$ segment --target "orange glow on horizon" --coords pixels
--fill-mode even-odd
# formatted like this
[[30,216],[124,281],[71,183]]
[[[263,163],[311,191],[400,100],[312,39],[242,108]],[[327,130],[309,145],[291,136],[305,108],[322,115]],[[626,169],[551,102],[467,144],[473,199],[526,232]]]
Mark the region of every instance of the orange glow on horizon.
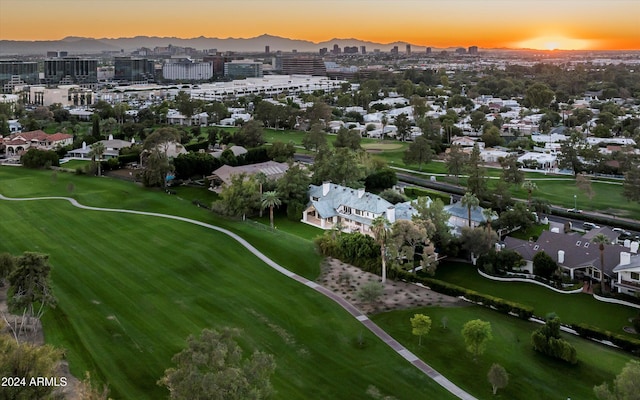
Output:
[[640,50],[640,2],[636,0],[590,0],[582,6],[579,0],[555,0],[551,3],[529,0],[508,1],[502,0],[428,0],[276,0],[114,0],[107,2],[95,0],[0,0],[0,40],[58,40],[70,36],[101,38],[116,38],[142,36],[193,38],[202,36],[213,38],[250,38],[265,34],[314,42],[351,38],[383,44],[401,42],[437,48],[477,46],[481,48],[526,48],[546,50]]

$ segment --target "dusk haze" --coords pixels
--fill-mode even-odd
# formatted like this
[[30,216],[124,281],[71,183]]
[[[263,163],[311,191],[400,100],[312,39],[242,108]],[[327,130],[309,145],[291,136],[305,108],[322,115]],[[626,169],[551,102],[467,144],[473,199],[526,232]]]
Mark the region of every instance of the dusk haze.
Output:
[[300,1],[288,0],[261,1],[253,0],[181,1],[159,0],[105,1],[87,0],[1,0],[0,5],[0,40],[58,40],[68,36],[99,38],[112,38],[142,36],[168,36],[181,38],[206,37],[224,38],[228,37],[249,38],[265,34],[317,42],[338,38],[352,38],[380,43],[400,41],[420,46],[444,47],[476,45],[485,48],[528,48],[544,50],[631,50],[640,48],[640,2],[633,0],[617,0],[503,1],[497,0],[481,1],[467,0],[435,1],[399,0],[395,1],[369,0],[304,0]]

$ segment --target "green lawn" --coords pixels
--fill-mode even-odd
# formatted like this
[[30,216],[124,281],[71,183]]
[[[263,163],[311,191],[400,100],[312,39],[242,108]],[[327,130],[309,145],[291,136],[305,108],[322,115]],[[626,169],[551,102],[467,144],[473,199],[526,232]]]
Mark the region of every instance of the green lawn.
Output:
[[[506,316],[477,306],[456,308],[425,308],[390,312],[374,316],[373,320],[405,346],[452,381],[480,399],[490,398],[516,400],[543,399],[595,399],[592,388],[606,381],[610,383],[632,356],[596,344],[567,334],[562,336],[576,347],[579,361],[577,365],[573,366],[552,360],[533,351],[530,340],[531,333],[541,325]],[[491,322],[493,338],[488,344],[485,353],[477,361],[466,351],[461,333],[462,325],[473,318]],[[509,375],[509,385],[493,397],[487,378],[487,373],[493,363],[501,364]],[[422,346],[418,346],[418,338],[412,335],[409,320],[416,313],[422,313],[431,317],[433,325],[430,333],[422,339]],[[442,328],[441,319],[447,317],[447,330]]]
[[74,170],[78,168],[83,168],[91,163],[91,161],[89,160],[68,160],[70,161],[60,164],[60,168],[72,169]]
[[[27,250],[50,254],[53,287],[59,306],[44,315],[46,342],[65,348],[73,374],[82,376],[84,370],[91,370],[93,376],[110,384],[113,398],[152,399],[167,397],[166,391],[154,384],[171,364],[170,357],[184,346],[186,337],[208,327],[234,326],[244,329],[241,345],[275,354],[277,369],[272,381],[278,393],[275,398],[290,399],[318,397],[342,399],[363,398],[369,386],[376,386],[384,394],[400,398],[422,398],[445,399],[454,398],[374,337],[337,305],[310,289],[272,270],[227,236],[192,224],[153,217],[80,210],[63,200],[0,202],[0,217],[5,235],[0,243],[0,250],[17,254]],[[318,276],[320,259],[313,251],[311,242],[283,232],[272,233],[267,229],[256,229],[255,225],[217,218],[180,197],[111,179],[1,167],[0,172],[0,193],[10,197],[73,196],[86,205],[126,208],[182,215],[231,228],[286,267],[309,277]],[[355,345],[360,334],[365,338],[365,348]]]
[[601,302],[586,294],[561,294],[531,283],[503,282],[494,281],[480,276],[472,264],[445,262],[439,265],[435,278],[480,292],[530,306],[534,308],[535,315],[542,317],[549,313],[554,312],[560,317],[563,323],[578,323],[582,322],[602,328],[620,334],[626,335],[622,328],[630,325],[628,320],[638,314],[638,310],[634,308]]

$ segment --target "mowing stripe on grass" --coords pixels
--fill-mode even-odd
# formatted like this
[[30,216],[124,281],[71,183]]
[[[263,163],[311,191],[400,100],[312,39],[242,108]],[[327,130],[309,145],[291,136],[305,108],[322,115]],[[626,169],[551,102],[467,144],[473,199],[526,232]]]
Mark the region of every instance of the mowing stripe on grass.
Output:
[[[234,233],[225,229],[199,221],[173,215],[141,211],[86,206],[71,198],[61,197],[15,198],[8,198],[0,193],[0,199],[10,201],[66,200],[76,207],[87,210],[122,213],[150,216],[175,220],[190,223],[220,232],[232,238],[269,266],[286,276],[302,283],[327,297],[340,305],[386,344],[417,368],[451,393],[462,399],[469,400],[475,400],[475,398],[454,384],[428,365],[420,360],[407,349],[396,341],[377,325],[368,319],[362,320],[363,314],[354,306],[339,296],[318,284],[298,275],[279,265],[262,253],[241,237]],[[114,318],[120,327],[125,330],[115,316]]]

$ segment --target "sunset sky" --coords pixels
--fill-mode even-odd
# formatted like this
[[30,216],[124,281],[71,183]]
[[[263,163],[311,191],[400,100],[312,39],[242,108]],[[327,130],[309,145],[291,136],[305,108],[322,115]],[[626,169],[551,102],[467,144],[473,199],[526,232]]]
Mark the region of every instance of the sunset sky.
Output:
[[55,40],[70,36],[102,38],[130,37],[139,35],[189,38],[201,36],[222,38],[231,37],[247,38],[267,34],[318,42],[336,38],[354,38],[382,43],[401,41],[424,46],[440,47],[476,45],[483,48],[497,47],[551,49],[640,49],[640,0],[178,0],[0,0],[0,39],[21,40]]

